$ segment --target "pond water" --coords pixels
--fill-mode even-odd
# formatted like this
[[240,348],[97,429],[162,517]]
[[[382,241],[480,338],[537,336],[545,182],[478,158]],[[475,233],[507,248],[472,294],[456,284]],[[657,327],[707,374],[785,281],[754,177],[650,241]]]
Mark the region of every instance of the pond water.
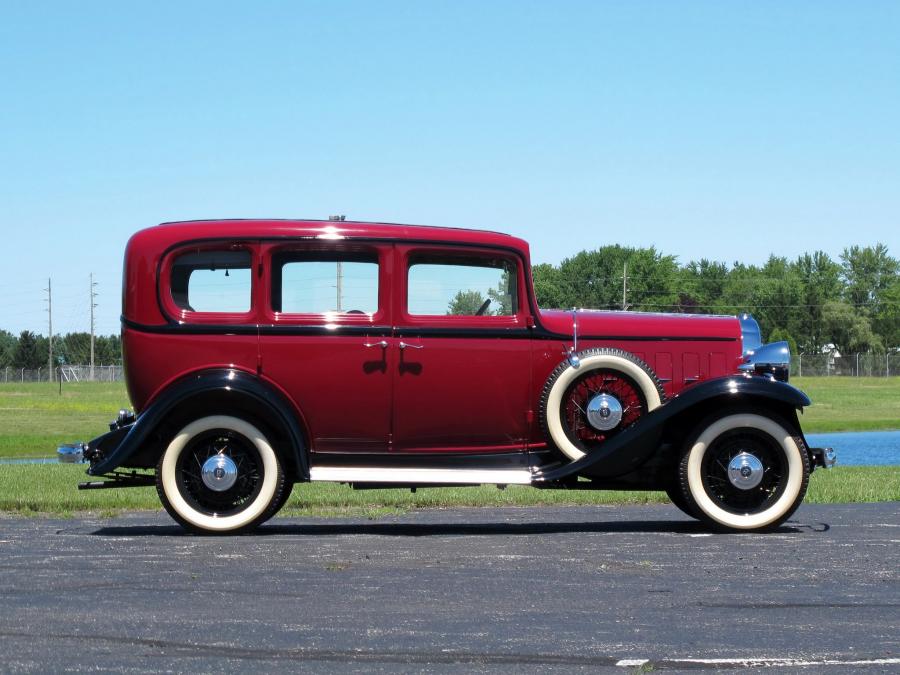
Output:
[[832,447],[837,452],[837,466],[860,465],[900,465],[900,430],[890,431],[847,432],[820,434],[806,434],[807,440],[811,447]]
[[[807,434],[806,438],[811,447],[832,447],[836,451],[839,465],[900,465],[900,430],[892,431],[846,432],[820,434]],[[18,458],[14,459],[0,459],[0,464],[53,464],[60,463],[57,458]]]

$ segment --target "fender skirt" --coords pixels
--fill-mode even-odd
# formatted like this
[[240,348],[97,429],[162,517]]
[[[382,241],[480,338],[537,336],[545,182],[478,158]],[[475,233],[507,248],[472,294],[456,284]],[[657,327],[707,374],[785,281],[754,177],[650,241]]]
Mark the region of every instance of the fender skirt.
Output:
[[190,399],[200,394],[215,392],[252,400],[271,412],[269,422],[284,432],[291,444],[290,451],[300,480],[308,479],[309,473],[303,433],[297,419],[297,415],[283,396],[252,374],[234,369],[214,369],[192,374],[168,386],[162,394],[130,424],[115,429],[87,443],[85,456],[91,459],[91,465],[87,471],[89,475],[100,476],[122,466],[139,451],[150,436],[176,407],[187,405]]
[[720,397],[723,405],[760,401],[774,403],[780,406],[798,409],[810,405],[811,401],[803,392],[789,384],[760,376],[735,375],[709,380],[692,386],[641,418],[633,425],[606,442],[598,449],[571,463],[551,468],[535,475],[532,484],[537,487],[550,487],[554,482],[580,475],[606,478],[620,476],[635,470],[658,451],[662,434],[667,422],[696,406]]

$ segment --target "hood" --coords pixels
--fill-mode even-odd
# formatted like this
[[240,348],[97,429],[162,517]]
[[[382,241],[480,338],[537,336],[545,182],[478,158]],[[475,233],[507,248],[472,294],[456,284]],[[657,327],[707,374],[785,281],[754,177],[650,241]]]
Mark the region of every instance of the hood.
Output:
[[[579,339],[602,339],[623,337],[672,338],[722,338],[740,340],[741,328],[737,317],[731,316],[588,310],[578,310],[577,315]],[[565,310],[539,310],[539,321],[545,329],[568,337],[572,336],[573,328],[572,312]]]

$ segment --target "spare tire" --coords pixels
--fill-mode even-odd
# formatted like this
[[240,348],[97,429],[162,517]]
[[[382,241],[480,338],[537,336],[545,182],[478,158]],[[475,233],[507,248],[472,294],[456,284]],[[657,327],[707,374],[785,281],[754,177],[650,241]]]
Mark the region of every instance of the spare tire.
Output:
[[662,404],[666,400],[662,384],[649,366],[631,353],[616,348],[598,348],[578,352],[579,366],[575,367],[566,359],[550,375],[543,389],[540,408],[541,421],[549,444],[571,460],[577,460],[634,423],[644,415]]

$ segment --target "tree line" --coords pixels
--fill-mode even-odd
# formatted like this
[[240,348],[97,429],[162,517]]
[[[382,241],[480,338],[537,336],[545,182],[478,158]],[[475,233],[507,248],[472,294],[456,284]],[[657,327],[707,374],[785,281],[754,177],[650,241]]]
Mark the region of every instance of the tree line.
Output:
[[[541,307],[611,309],[733,315],[749,311],[758,321],[765,341],[788,340],[793,353],[817,353],[830,345],[842,353],[880,352],[900,346],[900,261],[890,255],[885,245],[846,247],[836,261],[822,251],[802,255],[793,260],[773,255],[761,266],[711,261],[704,258],[680,266],[675,256],[663,254],[654,248],[633,248],[614,245],[579,252],[556,265],[538,264],[532,270],[537,301]],[[33,369],[47,366],[49,340],[26,330],[17,337],[0,329],[0,366]],[[71,333],[54,337],[53,353],[71,364],[87,364],[90,359],[90,334]],[[118,335],[95,337],[95,364],[121,364],[121,342]],[[478,292],[460,291],[447,309],[452,314],[475,314],[485,299]],[[496,290],[489,291],[491,315],[511,312],[507,271]]]
[[[32,370],[48,367],[49,341],[47,337],[25,330],[17,337],[4,330],[0,330],[0,368],[12,367],[19,369],[23,368]],[[90,364],[90,333],[76,333],[61,335],[55,335],[53,339],[53,350],[54,360],[58,365],[60,357],[64,364]],[[120,365],[122,361],[120,336],[116,335],[95,336],[94,354],[96,365]]]
[[900,264],[883,244],[863,247],[853,246],[844,249],[836,261],[822,251],[804,254],[793,260],[773,254],[761,267],[736,262],[731,265],[705,259],[680,265],[674,256],[664,254],[653,248],[629,248],[616,245],[582,251],[556,265],[543,264],[534,266],[533,275],[538,304],[543,307],[578,307],[602,309],[623,309],[665,312],[719,314],[749,312],[758,320],[765,341],[788,340],[793,353],[817,353],[830,344],[842,353],[879,352],[900,346]]

